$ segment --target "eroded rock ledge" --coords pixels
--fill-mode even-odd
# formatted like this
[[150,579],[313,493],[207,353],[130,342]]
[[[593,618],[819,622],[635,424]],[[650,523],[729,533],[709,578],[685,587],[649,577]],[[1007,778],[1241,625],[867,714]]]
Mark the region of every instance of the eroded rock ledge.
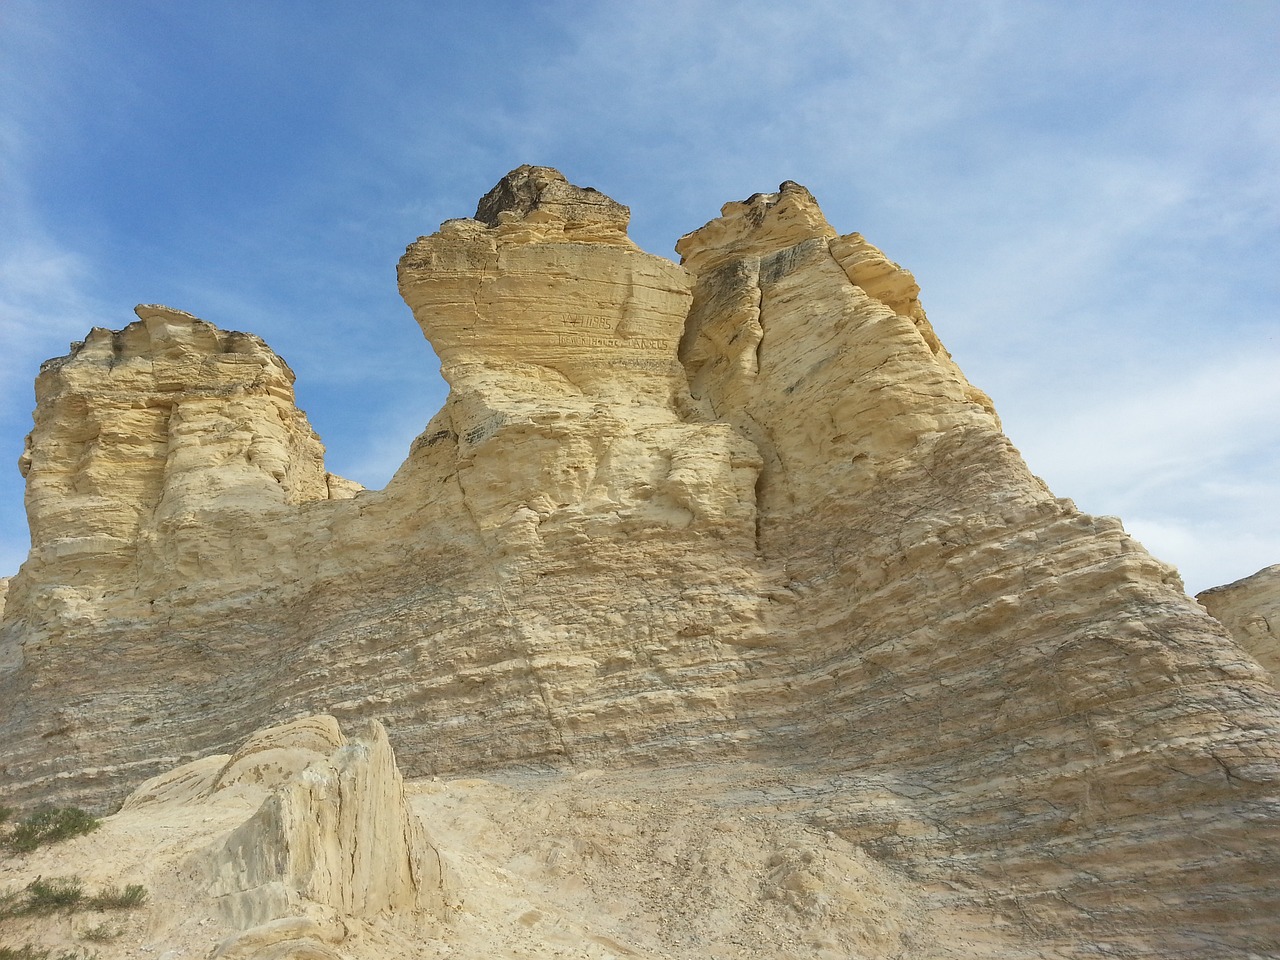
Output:
[[258,727],[317,712],[382,721],[410,775],[525,767],[709,763],[732,757],[823,773],[825,787],[805,799],[809,820],[922,882],[1004,915],[1044,955],[1206,956],[1272,948],[1280,914],[1280,702],[1266,672],[1184,593],[1176,573],[1127,536],[1118,520],[1085,516],[1033,476],[1002,432],[988,398],[964,378],[933,331],[912,276],[857,234],[837,236],[806,189],[792,183],[736,204],[679,242],[682,267],[640,251],[626,237],[627,208],[546,168],[520,167],[482,199],[475,218],[453,220],[409,246],[399,268],[400,291],[440,356],[452,392],[386,490],[357,492],[323,472],[319,444],[292,402],[289,368],[255,338],[222,332],[175,310],[146,307],[124,332],[96,331],[68,357],[45,365],[27,458],[33,556],[11,584],[0,640],[5,778],[18,794],[105,803],[172,763],[229,747]]

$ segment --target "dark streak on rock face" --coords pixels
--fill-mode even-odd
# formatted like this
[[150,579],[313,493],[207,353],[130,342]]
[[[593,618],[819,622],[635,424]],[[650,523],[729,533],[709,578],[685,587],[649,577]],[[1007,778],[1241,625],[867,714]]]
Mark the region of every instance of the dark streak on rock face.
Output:
[[629,209],[593,188],[571,185],[564,175],[550,167],[523,165],[509,173],[479,201],[474,219],[491,227],[498,226],[501,213],[513,213],[523,218],[540,207],[551,207],[569,222],[600,221],[620,221],[624,226],[629,219]]

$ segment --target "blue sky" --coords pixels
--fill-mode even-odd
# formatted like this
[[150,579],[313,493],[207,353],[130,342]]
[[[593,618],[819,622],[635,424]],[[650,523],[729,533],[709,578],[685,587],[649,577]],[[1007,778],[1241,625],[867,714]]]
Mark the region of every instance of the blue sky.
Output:
[[17,459],[30,422],[36,367],[96,326],[123,327],[137,302],[160,302],[262,337],[296,369],[298,400],[327,445],[329,469],[373,487],[383,485],[445,395],[435,359],[395,289],[395,264],[405,245],[451,217],[468,215],[491,185],[519,163],[548,164],[632,207],[632,236],[645,250],[671,256],[676,238],[717,215],[720,205],[793,179],[811,188],[838,231],[859,231],[916,274],[931,321],[970,379],[993,395],[1010,436],[1053,489],[1093,513],[1117,515],[1158,556],[1178,566],[1193,593],[1280,561],[1280,26],[1280,3],[1094,2],[645,2],[330,2],[5,0],[0,6],[0,576],[15,572],[28,548]]

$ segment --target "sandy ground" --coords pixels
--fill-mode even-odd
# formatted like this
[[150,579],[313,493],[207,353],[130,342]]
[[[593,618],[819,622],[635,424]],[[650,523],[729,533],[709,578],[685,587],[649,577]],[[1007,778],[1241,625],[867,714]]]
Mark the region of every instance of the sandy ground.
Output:
[[[817,774],[735,762],[673,769],[510,774],[500,779],[459,779],[410,782],[406,791],[446,867],[446,918],[390,916],[360,921],[336,917],[329,908],[308,911],[311,918],[346,930],[332,952],[346,958],[774,958],[785,959],[1040,956],[1020,943],[1019,932],[940,885],[912,879],[815,823],[814,810],[830,783]],[[262,796],[235,792],[198,805],[155,806],[111,816],[96,833],[0,863],[0,889],[16,890],[37,877],[78,876],[90,891],[112,884],[144,883],[150,895],[145,907],[133,911],[85,912],[0,922],[0,945],[16,948],[29,943],[101,957],[169,960],[216,955],[293,957],[303,954],[224,948],[234,929],[207,891],[209,852],[255,809]],[[85,939],[96,932],[106,943]]]

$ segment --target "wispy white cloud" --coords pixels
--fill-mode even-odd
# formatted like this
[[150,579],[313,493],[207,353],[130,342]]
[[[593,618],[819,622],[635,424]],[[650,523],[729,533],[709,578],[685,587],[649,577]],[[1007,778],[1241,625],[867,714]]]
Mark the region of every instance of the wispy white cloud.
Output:
[[[1185,517],[1159,518],[1131,517],[1124,521],[1126,530],[1142,543],[1153,555],[1177,567],[1189,594],[1195,595],[1209,588],[1242,579],[1275,562],[1277,538],[1280,534],[1276,524],[1268,523],[1254,530],[1235,524],[1222,524],[1200,521]],[[1266,512],[1260,515],[1265,520]]]
[[[1214,476],[1214,470],[1255,449],[1270,450],[1280,460],[1280,379],[1273,374],[1280,362],[1280,344],[1242,344],[1240,354],[1214,363],[1167,370],[1158,381],[1150,374],[1141,381],[1125,383],[1125,391],[1098,390],[1085,381],[1070,400],[1038,418],[1051,429],[1027,439],[1025,452],[1038,464],[1078,486],[1097,485],[1099,478],[1140,495],[1148,484]],[[1107,463],[1106,471],[1094,471],[1088,461],[1091,455]]]
[[28,415],[34,403],[31,385],[41,360],[66,353],[68,344],[102,321],[101,305],[94,295],[92,255],[61,238],[46,220],[37,180],[53,140],[68,129],[67,109],[71,96],[58,52],[77,30],[69,11],[17,1],[0,12],[0,221],[6,225],[0,233],[0,428],[0,577],[15,572],[28,548],[21,482],[16,465],[30,421]]
[[61,344],[56,353],[65,352],[67,343],[84,335],[101,317],[100,308],[84,290],[87,266],[79,254],[41,241],[28,235],[20,244],[0,240],[0,337],[7,346],[0,360],[0,389],[7,398],[29,389],[34,370],[52,343]]
[[1044,410],[1034,417],[1019,417],[1007,428],[1033,468],[1056,492],[1073,497],[1083,510],[1122,517],[1131,531],[1160,557],[1177,565],[1194,592],[1247,574],[1271,562],[1280,543],[1280,513],[1275,507],[1280,489],[1280,380],[1273,375],[1280,361],[1280,344],[1241,344],[1236,354],[1202,365],[1189,358],[1158,377],[1147,367],[1139,378],[1116,384],[1083,382],[1061,398],[1056,410]]

